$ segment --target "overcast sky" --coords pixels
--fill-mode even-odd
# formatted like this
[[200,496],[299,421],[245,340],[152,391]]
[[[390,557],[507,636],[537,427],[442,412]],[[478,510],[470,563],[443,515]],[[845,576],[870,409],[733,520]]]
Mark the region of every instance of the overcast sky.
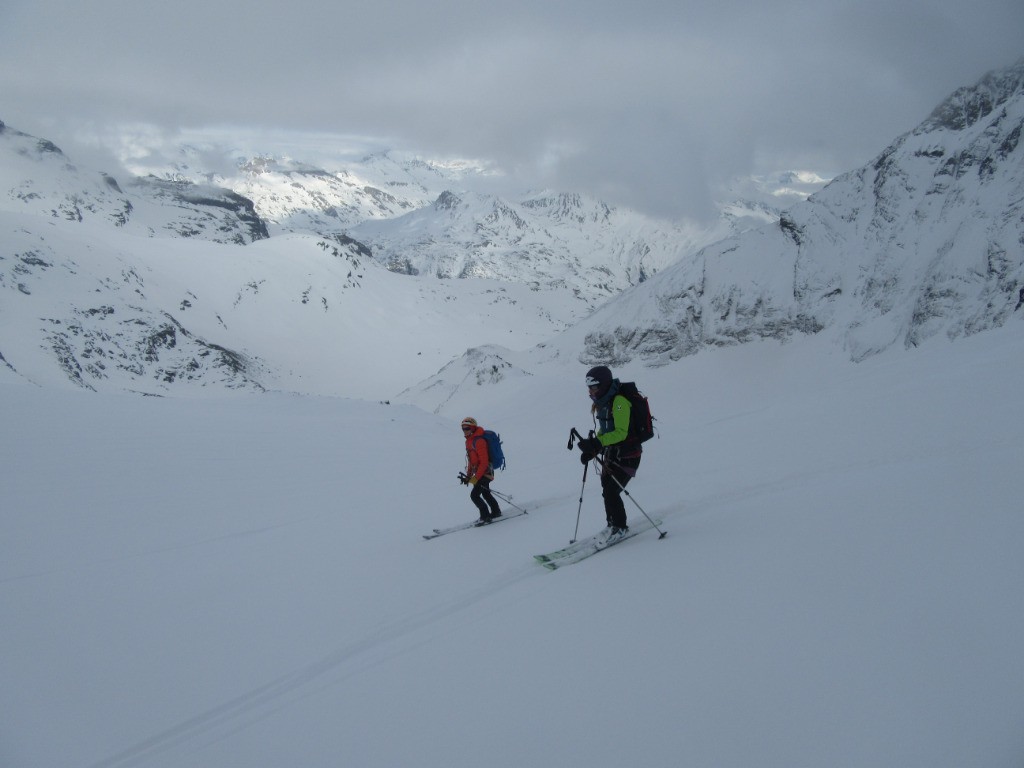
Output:
[[11,127],[51,139],[75,157],[78,137],[114,137],[124,125],[144,126],[155,135],[168,137],[213,127],[278,140],[283,136],[336,134],[351,144],[488,160],[527,187],[589,192],[611,203],[666,217],[706,217],[717,185],[733,176],[804,168],[830,176],[869,162],[897,136],[917,126],[953,90],[1024,57],[1024,0],[580,0],[437,0],[298,0],[242,3],[231,0],[0,0],[0,118]]

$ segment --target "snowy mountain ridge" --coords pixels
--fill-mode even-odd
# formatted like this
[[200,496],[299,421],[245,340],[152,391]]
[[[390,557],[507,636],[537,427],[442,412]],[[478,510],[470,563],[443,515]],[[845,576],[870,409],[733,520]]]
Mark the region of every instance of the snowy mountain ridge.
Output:
[[[390,397],[406,382],[426,377],[468,348],[492,342],[501,328],[510,346],[534,345],[571,321],[567,310],[547,303],[546,296],[524,286],[487,280],[455,281],[393,275],[368,258],[360,248],[306,235],[286,235],[258,241],[244,248],[179,238],[160,240],[123,234],[113,239],[105,226],[39,220],[36,216],[0,211],[0,222],[9,250],[0,256],[0,289],[3,293],[0,378],[15,377],[44,386],[66,386],[150,394],[280,389],[305,393],[378,399]],[[382,349],[414,350],[413,354],[381,354]]]
[[[867,166],[842,175],[768,224],[726,238],[682,259],[613,298],[571,328],[525,354],[498,347],[488,349],[486,367],[505,364],[527,372],[556,360],[577,365],[662,366],[707,349],[766,339],[784,342],[792,337],[821,334],[830,338],[854,362],[889,349],[915,347],[936,336],[954,339],[1024,319],[1024,148],[1019,141],[1024,123],[1024,60],[1011,67],[985,76],[974,88],[960,88],[917,128],[900,137]],[[403,400],[436,410],[465,390],[480,356],[476,353],[402,393]]]
[[[898,138],[870,164],[841,176],[783,213],[751,205],[731,212],[746,221],[771,221],[701,248],[685,234],[575,194],[538,193],[515,200],[452,190],[454,175],[481,173],[472,165],[445,168],[379,156],[370,161],[393,185],[349,177],[346,189],[381,217],[321,233],[287,234],[285,227],[310,219],[311,184],[338,183],[339,175],[267,158],[249,164],[247,173],[273,192],[247,205],[235,190],[206,195],[211,179],[151,178],[123,187],[104,174],[79,172],[54,146],[4,127],[0,134],[0,166],[8,193],[0,199],[12,249],[0,257],[0,286],[13,300],[3,305],[5,370],[43,382],[54,365],[76,385],[163,392],[182,383],[349,393],[346,370],[375,365],[375,349],[392,347],[397,333],[423,333],[429,326],[407,313],[435,319],[447,332],[428,338],[413,366],[393,365],[405,378],[383,384],[388,395],[421,380],[403,396],[435,409],[466,382],[488,383],[507,366],[528,374],[547,362],[662,365],[711,347],[825,332],[856,362],[893,346],[912,347],[940,334],[953,339],[1019,319],[1024,296],[1021,134],[1024,112],[1021,62],[954,93],[916,129]],[[344,223],[334,201],[321,211],[327,224]],[[464,349],[497,344],[450,366],[445,365]],[[814,184],[818,179],[794,175],[777,185]],[[259,212],[274,203],[277,221],[264,220]],[[283,185],[297,191],[295,200],[278,195]],[[430,378],[444,366],[445,386]],[[527,354],[512,352],[542,342]]]
[[[152,394],[209,387],[252,390],[279,389],[385,397],[432,373],[466,349],[498,341],[515,349],[535,344],[570,326],[608,296],[645,278],[684,248],[667,228],[574,194],[534,194],[517,203],[480,193],[452,193],[461,179],[487,174],[473,163],[435,164],[388,154],[370,156],[351,169],[333,174],[297,161],[259,156],[233,163],[227,174],[199,169],[224,167],[218,152],[186,146],[174,166],[138,166],[139,175],[124,183],[107,174],[78,167],[53,143],[0,124],[0,216],[8,249],[0,255],[0,288],[10,298],[0,307],[2,372],[42,383],[55,379],[89,389],[123,389]],[[414,361],[379,363],[375,350],[392,347],[408,333],[425,334]],[[373,249],[348,234],[351,222],[393,216],[372,229]],[[280,343],[288,336],[303,343]]]
[[127,167],[138,176],[219,185],[251,200],[272,234],[295,233],[312,233],[327,237],[345,233],[347,229],[364,221],[391,218],[431,204],[442,191],[467,179],[487,175],[487,170],[476,163],[430,163],[398,153],[376,153],[332,171],[294,158],[267,154],[242,154],[215,145],[208,146],[185,145],[177,148],[174,159],[160,162],[127,162]]
[[365,244],[379,263],[400,274],[423,274],[443,278],[484,278],[523,283],[537,289],[559,291],[580,302],[580,316],[625,288],[637,284],[688,252],[778,215],[805,188],[804,196],[825,182],[805,173],[802,186],[793,172],[752,182],[722,206],[721,219],[712,226],[659,221],[576,193],[546,191],[507,196],[478,190],[492,172],[481,164],[428,161],[399,153],[376,153],[339,169],[330,171],[282,156],[233,157],[229,167],[212,174],[203,163],[218,151],[185,146],[179,149],[181,159],[169,165],[134,165],[134,171],[170,180],[215,183],[251,200],[271,233],[313,233],[327,238],[347,237]]
[[78,168],[54,143],[12,129],[0,121],[0,176],[6,188],[0,198],[0,209],[29,213],[70,222],[90,221],[103,223],[129,233],[153,237],[188,237],[229,244],[244,245],[269,236],[266,225],[257,213],[251,201],[223,187],[147,177],[132,178],[123,188],[116,179],[105,173]]
[[427,274],[451,278],[484,277],[511,282],[523,282],[538,289],[566,291],[568,298],[581,301],[588,310],[630,286],[638,284],[691,250],[698,238],[711,236],[704,229],[687,233],[682,227],[657,224],[633,212],[621,211],[578,194],[549,192],[512,200],[476,193],[456,194],[446,190],[431,205],[394,219],[364,222],[351,230],[352,236],[371,247],[377,259],[393,271],[409,274]]
[[960,88],[917,128],[898,138],[866,167],[842,175],[807,200],[790,207],[774,225],[745,232],[705,248],[609,303],[579,325],[585,335],[582,361],[667,363],[708,347],[734,344],[757,338],[785,339],[793,334],[832,332],[854,361],[894,346],[913,347],[938,334],[954,338],[1000,326],[1019,313],[1024,297],[1024,148],[1020,141],[1024,120],[1024,59],[1012,67],[989,75],[972,88]]

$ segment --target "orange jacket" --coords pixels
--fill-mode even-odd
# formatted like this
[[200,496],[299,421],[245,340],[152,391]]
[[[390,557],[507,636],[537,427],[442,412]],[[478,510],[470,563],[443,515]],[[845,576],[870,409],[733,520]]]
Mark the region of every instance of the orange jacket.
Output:
[[494,475],[490,465],[490,460],[487,442],[483,435],[484,431],[482,427],[478,426],[466,436],[466,443],[467,465],[466,474],[470,479],[477,478],[493,479]]

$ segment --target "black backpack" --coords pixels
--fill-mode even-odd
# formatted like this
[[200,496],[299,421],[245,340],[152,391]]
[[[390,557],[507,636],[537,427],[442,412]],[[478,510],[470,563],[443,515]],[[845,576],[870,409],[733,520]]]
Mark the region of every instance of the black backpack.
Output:
[[653,419],[650,408],[648,398],[639,391],[634,382],[622,382],[619,386],[618,394],[623,396],[630,402],[631,408],[627,440],[642,443],[654,437]]

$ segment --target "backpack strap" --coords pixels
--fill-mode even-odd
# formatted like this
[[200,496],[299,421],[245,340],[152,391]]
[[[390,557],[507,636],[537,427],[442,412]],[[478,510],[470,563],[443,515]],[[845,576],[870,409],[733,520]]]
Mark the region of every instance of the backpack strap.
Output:
[[483,474],[484,477],[489,474],[493,476],[493,468],[488,443],[486,437],[482,434],[474,436],[474,450],[478,450],[478,441],[483,440],[484,444],[487,448],[487,456],[488,460],[486,469]]

